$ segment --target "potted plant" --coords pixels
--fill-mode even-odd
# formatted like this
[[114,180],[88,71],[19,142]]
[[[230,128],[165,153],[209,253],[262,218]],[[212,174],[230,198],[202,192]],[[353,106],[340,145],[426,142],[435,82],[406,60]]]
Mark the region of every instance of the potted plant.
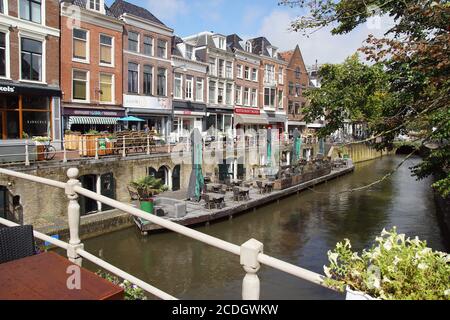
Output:
[[379,299],[388,300],[450,300],[450,255],[446,253],[435,251],[428,247],[425,241],[420,241],[416,236],[414,239],[408,238],[403,234],[398,234],[395,227],[389,231],[383,230],[380,236],[375,238],[375,244],[369,249],[364,249],[361,254],[351,251],[351,242],[347,239],[339,243],[333,251],[328,251],[329,266],[323,266],[326,277],[324,283],[328,286],[346,293],[347,300],[375,300]]
[[50,140],[50,138],[48,137],[40,136],[36,136],[32,138],[32,140],[36,146],[36,151],[37,159],[38,161],[42,161],[45,160],[45,144],[47,144]]
[[153,213],[154,200],[153,198],[154,196],[167,190],[167,188],[160,179],[156,179],[156,178],[152,176],[148,176],[143,178],[136,180],[130,183],[130,187],[134,188],[136,190],[140,204],[140,209],[149,213]]

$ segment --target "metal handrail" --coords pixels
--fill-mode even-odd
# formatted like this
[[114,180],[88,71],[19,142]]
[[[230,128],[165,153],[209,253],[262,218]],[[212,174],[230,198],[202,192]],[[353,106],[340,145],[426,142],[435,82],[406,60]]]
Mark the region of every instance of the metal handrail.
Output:
[[[81,263],[81,256],[126,279],[145,290],[166,300],[173,297],[146,283],[128,274],[100,259],[84,251],[78,234],[80,219],[80,208],[77,200],[79,195],[87,197],[132,215],[146,220],[165,228],[230,253],[240,256],[241,264],[246,272],[243,282],[243,299],[259,299],[260,284],[257,274],[261,263],[313,283],[327,287],[323,282],[324,278],[322,275],[272,257],[263,253],[263,244],[256,240],[252,239],[240,246],[231,243],[154,215],[149,214],[132,206],[98,194],[82,187],[78,180],[78,169],[72,168],[68,170],[69,181],[65,183],[0,168],[0,173],[11,176],[64,189],[69,199],[68,207],[70,240],[66,248],[60,243],[55,243],[55,239],[47,236],[45,240],[56,245],[67,249],[70,260],[76,263]],[[4,223],[4,219],[0,219],[0,223]],[[41,238],[43,234],[37,233]]]

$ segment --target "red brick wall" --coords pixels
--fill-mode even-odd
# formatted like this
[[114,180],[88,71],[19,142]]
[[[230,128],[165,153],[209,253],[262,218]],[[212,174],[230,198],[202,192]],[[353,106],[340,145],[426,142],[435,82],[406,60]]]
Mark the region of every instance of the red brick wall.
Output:
[[[301,106],[307,102],[306,98],[303,95],[304,90],[302,85],[307,86],[309,85],[309,78],[306,67],[303,60],[300,50],[297,47],[289,63],[288,68],[286,84],[286,91],[288,95],[288,102],[291,101],[295,105],[296,103]],[[289,114],[289,119],[294,120],[302,120],[304,116],[296,114],[298,115]],[[298,83],[301,87],[301,92],[300,96],[296,97],[295,92],[295,88]],[[289,83],[292,82],[294,86],[293,95],[289,95]],[[296,76],[296,72],[297,67],[300,68],[301,74],[299,80]]]
[[[106,29],[103,27],[88,23],[80,22],[80,28],[89,31],[89,64],[72,61],[72,29],[68,27],[66,22],[68,18],[63,16],[61,19],[61,88],[63,92],[63,102],[70,102],[72,98],[72,69],[89,70],[90,90],[90,104],[97,104],[99,101],[99,92],[98,94],[100,73],[114,74],[115,102],[116,105],[122,105],[122,85],[123,81],[122,74],[122,32],[114,30]],[[100,34],[105,34],[114,37],[114,66],[110,67],[100,66],[99,61],[99,54],[100,50],[99,39]]]

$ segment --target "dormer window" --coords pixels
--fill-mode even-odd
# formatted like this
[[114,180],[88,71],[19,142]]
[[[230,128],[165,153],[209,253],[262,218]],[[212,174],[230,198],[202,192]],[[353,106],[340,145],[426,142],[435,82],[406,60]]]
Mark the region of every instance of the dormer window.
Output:
[[193,58],[193,46],[189,45],[186,45],[186,58],[192,60]]
[[225,39],[223,38],[219,38],[219,48],[223,50],[225,50]]
[[88,6],[89,9],[92,10],[100,12],[103,12],[104,6],[104,0],[88,0],[89,5]]
[[245,51],[250,52],[252,52],[252,45],[250,41],[247,41],[245,45]]
[[273,48],[272,49],[272,57],[275,58],[277,57],[277,50]]

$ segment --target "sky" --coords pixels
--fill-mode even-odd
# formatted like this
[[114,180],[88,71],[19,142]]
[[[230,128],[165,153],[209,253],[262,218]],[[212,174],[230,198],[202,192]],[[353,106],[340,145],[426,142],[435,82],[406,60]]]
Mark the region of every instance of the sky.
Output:
[[[317,60],[319,64],[326,63],[338,63],[343,61],[360,47],[370,33],[380,37],[393,24],[391,19],[383,17],[378,20],[374,20],[369,24],[362,25],[347,35],[333,36],[329,33],[331,28],[325,28],[315,33],[308,38],[289,30],[290,21],[306,13],[299,8],[292,8],[278,5],[278,0],[127,0],[132,3],[146,8],[168,26],[174,30],[175,34],[182,37],[205,31],[212,31],[226,35],[234,33],[245,39],[261,36],[265,36],[274,46],[278,47],[280,51],[291,50],[298,44],[302,52],[306,65],[314,64]],[[114,0],[107,0],[108,5]]]

